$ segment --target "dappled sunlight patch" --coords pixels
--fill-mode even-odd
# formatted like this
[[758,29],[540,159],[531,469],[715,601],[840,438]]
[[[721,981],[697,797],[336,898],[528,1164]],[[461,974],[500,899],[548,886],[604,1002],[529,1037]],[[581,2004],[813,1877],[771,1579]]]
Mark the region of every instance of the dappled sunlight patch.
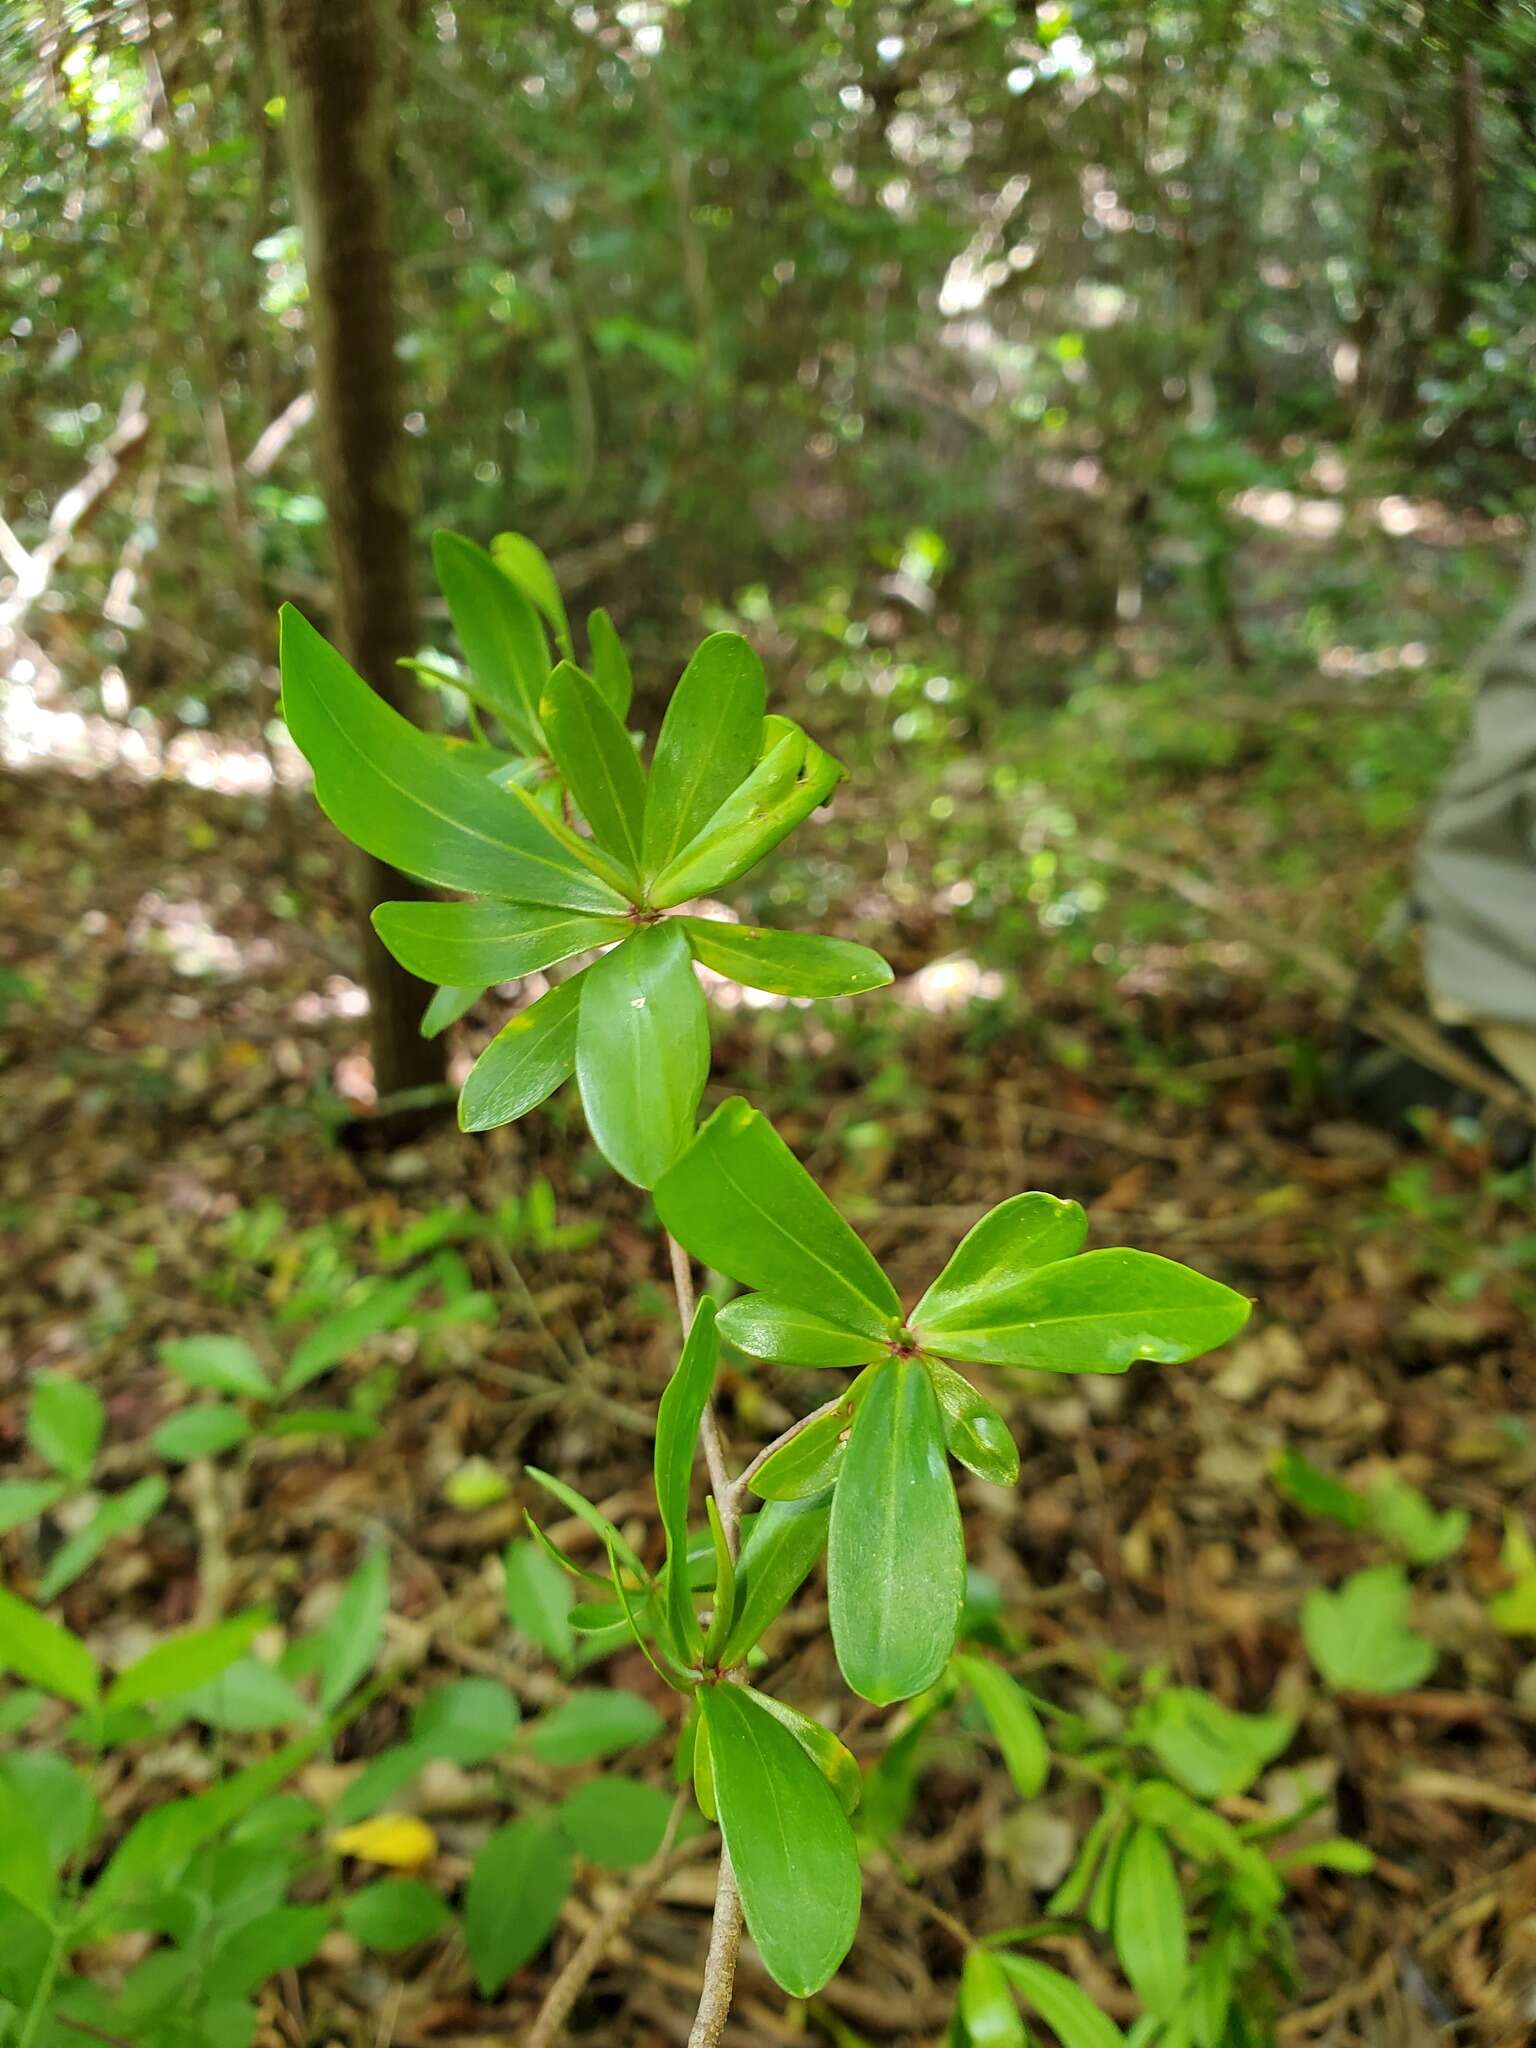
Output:
[[228,979],[272,971],[279,960],[279,948],[269,936],[242,942],[217,929],[205,904],[173,901],[152,890],[140,898],[126,932],[125,943],[130,952],[166,959],[174,972],[187,977]]

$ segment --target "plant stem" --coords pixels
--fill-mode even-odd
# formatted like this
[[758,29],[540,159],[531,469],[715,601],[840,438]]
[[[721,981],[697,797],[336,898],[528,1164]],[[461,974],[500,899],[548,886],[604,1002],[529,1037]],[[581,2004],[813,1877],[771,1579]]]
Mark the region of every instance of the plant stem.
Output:
[[733,1483],[738,1492],[743,1492],[751,1480],[771,1456],[788,1444],[810,1425],[833,1413],[843,1406],[846,1399],[846,1394],[835,1397],[796,1421],[757,1453],[744,1470]]
[[[712,1926],[701,1999],[689,2038],[689,2048],[717,2048],[728,2018],[743,1927],[743,1910],[728,1851],[722,1839]],[[699,1427],[711,1484],[728,1548],[733,1559],[737,1553],[741,1484],[730,1477],[724,1445],[712,1402],[707,1402]],[[685,1339],[694,1321],[695,1299],[691,1264],[685,1249],[668,1233],[667,1240],[679,1313]]]

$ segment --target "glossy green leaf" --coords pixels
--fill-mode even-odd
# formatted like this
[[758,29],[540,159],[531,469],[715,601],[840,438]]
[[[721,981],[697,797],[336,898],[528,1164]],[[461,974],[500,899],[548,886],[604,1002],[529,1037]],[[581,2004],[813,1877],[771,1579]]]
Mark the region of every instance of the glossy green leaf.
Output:
[[1019,1471],[1018,1448],[1002,1415],[964,1377],[934,1358],[925,1360],[942,1413],[946,1448],[955,1459],[988,1483],[1010,1487],[1017,1482]]
[[502,1752],[516,1736],[521,1718],[520,1704],[506,1686],[488,1677],[474,1676],[440,1687],[428,1694],[415,1709],[411,1722],[411,1744],[429,1757],[442,1758],[467,1766],[487,1762]]
[[831,795],[844,772],[840,763],[786,721],[789,730],[652,881],[649,901],[664,909],[720,888],[740,877]]
[[161,1508],[169,1490],[164,1476],[157,1473],[148,1475],[119,1494],[102,1497],[92,1518],[54,1552],[37,1589],[39,1598],[46,1603],[60,1596],[115,1539],[143,1526]]
[[680,919],[695,956],[703,965],[745,986],[790,997],[825,998],[849,995],[888,985],[894,977],[888,964],[871,948],[815,934],[790,933],[692,917]]
[[874,1362],[888,1355],[888,1342],[833,1323],[805,1308],[756,1293],[734,1300],[721,1313],[719,1328],[726,1341],[752,1357],[803,1367],[850,1367]]
[[1143,1704],[1135,1716],[1132,1733],[1154,1751],[1162,1765],[1190,1792],[1206,1800],[1230,1797],[1246,1791],[1264,1768],[1286,1750],[1296,1727],[1293,1718],[1279,1714],[1249,1715],[1232,1711],[1206,1692],[1193,1688],[1171,1686]]
[[597,608],[588,617],[588,634],[592,681],[616,715],[622,720],[629,711],[633,688],[631,666],[621,640],[606,609]]
[[56,1622],[0,1586],[0,1670],[86,1709],[95,1704],[100,1689],[97,1663],[84,1643]]
[[527,755],[543,751],[537,708],[550,665],[548,647],[539,617],[528,597],[483,549],[459,534],[439,530],[433,537],[434,567],[473,680],[468,692],[499,719],[512,740]]
[[1147,1252],[1108,1248],[1040,1267],[1008,1288],[950,1306],[944,1315],[913,1318],[925,1345],[945,1357],[1053,1371],[1116,1373],[1143,1359],[1166,1364],[1182,1363],[1230,1339],[1247,1320],[1251,1305],[1245,1297],[1181,1265]]
[[585,674],[568,662],[562,662],[550,676],[540,707],[547,741],[568,787],[598,842],[638,880],[646,803],[646,780],[636,749],[619,717]]
[[283,710],[291,733],[314,770],[317,800],[339,830],[365,850],[422,879],[466,892],[587,912],[621,913],[626,899],[576,855],[555,819],[514,786],[499,788],[480,775],[454,764],[445,751],[386,704],[291,605],[282,607]]
[[699,1702],[709,1738],[715,1800],[749,1929],[770,1977],[793,1997],[810,1997],[827,1982],[847,1954],[857,1927],[860,1899],[859,1863],[848,1821],[833,1789],[793,1735],[763,1707],[732,1685],[719,1685],[703,1689]]
[[854,1691],[879,1705],[916,1695],[937,1681],[954,1647],[964,1596],[966,1559],[959,1510],[946,1458],[939,1406],[921,1361],[893,1358],[877,1370],[855,1417],[841,1473],[833,1495],[828,1566],[831,1627],[840,1669]]
[[792,1502],[771,1501],[751,1520],[736,1567],[735,1614],[719,1660],[726,1669],[740,1663],[782,1612],[819,1561],[827,1545],[832,1496],[826,1494]]
[[259,1358],[248,1342],[232,1336],[210,1334],[166,1341],[160,1345],[158,1355],[163,1365],[188,1385],[234,1397],[271,1402],[275,1390]]
[[504,532],[493,536],[491,551],[495,564],[537,609],[553,630],[562,653],[568,659],[573,658],[573,647],[565,604],[552,568],[547,558],[535,542],[520,533]]
[[885,1338],[900,1327],[900,1299],[873,1257],[762,1114],[740,1098],[732,1098],[713,1114],[685,1153],[654,1188],[656,1206],[666,1227],[699,1259],[741,1283],[867,1337]]
[[208,1403],[181,1410],[158,1425],[151,1437],[152,1445],[158,1454],[173,1463],[185,1463],[198,1458],[216,1456],[246,1441],[252,1433],[252,1426],[238,1409],[227,1403]]
[[575,1072],[578,1019],[582,988],[588,970],[557,985],[515,1016],[501,1030],[482,1053],[462,1086],[458,1112],[460,1128],[467,1132],[487,1130],[515,1120],[544,1101]]
[[370,1884],[349,1895],[341,1905],[341,1921],[346,1930],[364,1947],[379,1953],[392,1953],[434,1938],[452,1923],[452,1913],[438,1892],[418,1877],[397,1877]]
[[570,1795],[559,1808],[557,1818],[564,1833],[581,1856],[607,1869],[629,1869],[644,1864],[656,1853],[665,1835],[674,1801],[668,1794],[651,1785],[611,1775],[593,1779]]
[[520,1539],[509,1544],[504,1554],[504,1602],[511,1625],[538,1645],[563,1668],[569,1664],[574,1646],[571,1619],[573,1595],[566,1573],[531,1539]]
[[401,902],[382,903],[372,912],[372,922],[384,945],[410,972],[430,982],[479,988],[517,979],[589,949],[612,944],[633,929],[626,919],[559,913],[541,905],[489,902]]
[[527,1738],[531,1750],[544,1764],[567,1765],[599,1760],[649,1740],[665,1725],[650,1702],[629,1691],[588,1688],[572,1695],[529,1727]]
[[751,1490],[764,1500],[796,1501],[831,1488],[840,1473],[853,1417],[873,1375],[873,1366],[860,1375],[833,1411],[808,1423],[763,1462],[750,1480]]
[[422,1037],[430,1039],[439,1036],[452,1025],[462,1019],[488,991],[488,987],[473,985],[466,986],[446,985],[435,990],[420,1021],[419,1030]]
[[962,1327],[975,1327],[974,1312],[993,1298],[1005,1295],[1027,1272],[1075,1256],[1080,1250],[1088,1227],[1081,1205],[1039,1192],[1026,1192],[998,1204],[970,1229],[913,1312],[913,1322],[923,1325],[959,1318]]
[[998,1960],[1021,1997],[1055,2033],[1062,2048],[1126,2048],[1125,2039],[1114,2024],[1071,1979],[1030,1957],[999,1951]]
[[571,1886],[571,1853],[555,1814],[519,1819],[493,1833],[480,1848],[465,1892],[463,1914],[465,1939],[481,1996],[493,1997],[511,1976],[543,1948],[554,1928]]
[[1427,1680],[1439,1658],[1436,1646],[1407,1625],[1412,1591],[1400,1566],[1385,1566],[1353,1573],[1335,1593],[1316,1587],[1307,1594],[1302,1606],[1301,1627],[1306,1649],[1323,1678],[1335,1690],[1387,1695],[1412,1689]]
[[971,2048],[1029,2048],[1027,2033],[1007,1976],[998,1958],[989,1950],[974,1946],[967,1952],[963,1966],[957,2008]]
[[689,1495],[700,1422],[714,1384],[718,1357],[714,1300],[707,1295],[699,1301],[686,1344],[658,1406],[654,1459],[655,1492],[666,1541],[667,1571],[666,1611],[674,1649],[686,1663],[697,1657],[703,1641],[690,1596],[687,1572]]
[[175,1696],[217,1677],[246,1652],[254,1639],[271,1620],[270,1610],[260,1607],[199,1630],[180,1633],[159,1644],[117,1676],[106,1691],[105,1704],[110,1711]]
[[1023,1689],[1001,1666],[980,1657],[962,1655],[954,1659],[954,1669],[975,1694],[1002,1752],[1009,1775],[1022,1798],[1033,1799],[1042,1791],[1050,1771],[1050,1753],[1038,1716]]
[[747,1696],[771,1714],[793,1735],[832,1787],[844,1812],[851,1815],[859,1805],[863,1788],[863,1780],[856,1758],[831,1731],[781,1700],[746,1686]]
[[1115,1881],[1113,1932],[1116,1953],[1129,1980],[1149,2012],[1161,2016],[1171,2015],[1184,1991],[1188,1975],[1188,1929],[1176,1868],[1164,1836],[1155,1828],[1141,1822],[1132,1829],[1119,1860]]
[[654,750],[643,829],[644,871],[653,880],[666,868],[754,768],[763,729],[765,687],[762,664],[752,647],[738,634],[726,632],[710,635],[694,653],[672,694]]
[[71,1480],[82,1482],[89,1476],[105,1427],[105,1407],[95,1389],[81,1380],[56,1372],[35,1373],[25,1426],[27,1441],[46,1463]]
[[525,1472],[598,1535],[607,1546],[611,1546],[620,1560],[642,1585],[650,1586],[650,1575],[620,1530],[611,1521],[574,1489],[561,1480],[537,1467],[528,1465]]
[[70,1489],[64,1480],[0,1480],[0,1536],[34,1521],[65,1496]]
[[584,972],[577,1035],[576,1070],[588,1126],[599,1149],[624,1178],[649,1189],[676,1160],[691,1138],[711,1058],[706,1004],[683,935],[672,925],[647,926]]

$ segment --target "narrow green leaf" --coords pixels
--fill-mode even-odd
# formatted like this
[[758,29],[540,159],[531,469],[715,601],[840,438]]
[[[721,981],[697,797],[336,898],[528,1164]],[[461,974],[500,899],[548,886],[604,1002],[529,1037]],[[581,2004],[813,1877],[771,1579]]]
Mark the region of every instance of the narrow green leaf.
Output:
[[680,919],[696,958],[707,967],[749,987],[790,997],[827,998],[850,995],[888,985],[894,979],[890,966],[868,947],[815,934],[788,933],[693,917]]
[[752,771],[762,735],[765,693],[762,665],[753,648],[739,635],[729,632],[712,634],[696,650],[672,694],[654,750],[643,830],[644,867],[647,877],[657,877]]
[[297,1392],[352,1355],[358,1348],[373,1337],[402,1327],[431,1276],[424,1271],[367,1284],[360,1296],[320,1322],[297,1343],[279,1379],[279,1392],[285,1396]]
[[589,1688],[574,1694],[530,1726],[527,1737],[530,1749],[545,1764],[561,1766],[600,1760],[651,1739],[664,1725],[661,1717],[646,1699],[627,1691]]
[[275,1390],[255,1351],[244,1340],[230,1336],[212,1334],[165,1341],[159,1347],[160,1362],[188,1385],[234,1397],[270,1402]]
[[998,1960],[1021,1996],[1055,2033],[1063,2048],[1127,2048],[1123,2036],[1114,2024],[1071,1979],[1029,1957],[999,1951]]
[[1324,1868],[1354,1875],[1367,1875],[1375,1868],[1376,1858],[1373,1852],[1363,1844],[1344,1838],[1334,1838],[1307,1844],[1277,1857],[1278,1866],[1287,1872],[1301,1868]]
[[724,1669],[740,1664],[790,1602],[826,1550],[832,1497],[826,1493],[794,1502],[770,1501],[751,1521],[736,1564],[735,1615],[718,1660]]
[[216,1456],[247,1440],[252,1433],[251,1425],[238,1409],[227,1403],[208,1403],[181,1410],[158,1425],[151,1437],[152,1445],[158,1454],[173,1463],[185,1463],[198,1458]]
[[998,1958],[991,1951],[975,1946],[967,1952],[963,1967],[957,2008],[971,2048],[1029,2048],[1028,2037],[1007,1976]]
[[617,1526],[574,1489],[554,1476],[530,1464],[525,1467],[526,1474],[565,1506],[599,1536],[606,1545],[611,1545],[620,1561],[633,1573],[640,1584],[648,1589],[652,1582],[650,1574]]
[[113,1540],[142,1526],[158,1511],[169,1493],[164,1475],[152,1473],[117,1495],[103,1497],[90,1521],[56,1550],[38,1587],[38,1596],[45,1604],[55,1599],[87,1569]]
[[589,1129],[601,1152],[625,1179],[648,1189],[672,1165],[691,1138],[711,1056],[706,1004],[683,936],[673,926],[661,924],[642,929],[583,973],[575,1067]]
[[571,1614],[573,1595],[565,1573],[532,1539],[521,1539],[509,1544],[504,1554],[504,1598],[507,1614],[514,1627],[541,1647],[562,1667],[568,1667],[573,1649]]
[[426,881],[467,892],[588,912],[621,913],[626,900],[573,851],[556,820],[514,786],[499,789],[483,776],[454,764],[446,752],[389,707],[292,606],[281,612],[283,707],[290,731],[314,770],[317,800],[339,830],[370,853]]
[[800,1367],[850,1367],[874,1362],[888,1355],[888,1341],[863,1334],[829,1321],[810,1310],[760,1294],[738,1298],[723,1309],[718,1328],[727,1341],[750,1356]]
[[99,1692],[98,1665],[85,1644],[60,1625],[7,1590],[0,1587],[0,1669],[84,1709],[95,1705]]
[[638,1867],[651,1859],[664,1839],[674,1800],[656,1786],[608,1775],[591,1780],[573,1792],[556,1812],[561,1829],[580,1855],[604,1868],[618,1870]]
[[893,1358],[878,1369],[855,1417],[843,1466],[833,1497],[828,1568],[831,1627],[839,1665],[852,1690],[880,1705],[913,1696],[936,1682],[953,1650],[964,1598],[965,1556],[959,1509],[945,1454],[940,1411],[927,1372],[918,1360]]
[[42,1815],[24,1788],[0,1774],[0,1838],[5,1848],[0,1860],[0,1900],[9,1897],[52,1925],[56,1886],[54,1864]]
[[828,1981],[850,1949],[859,1916],[860,1882],[857,1855],[848,1821],[833,1789],[794,1736],[765,1709],[732,1685],[703,1688],[700,1704],[709,1739],[714,1788],[722,1830],[741,1893],[747,1924],[770,1977],[792,1997],[810,1997]]
[[1018,1481],[1019,1452],[1003,1416],[969,1382],[938,1360],[925,1360],[942,1413],[946,1447],[952,1456],[983,1480],[1009,1488]]
[[588,636],[593,683],[619,718],[623,719],[629,711],[633,687],[631,669],[627,654],[607,611],[598,607],[588,617]]
[[162,1642],[117,1676],[108,1688],[104,1702],[109,1711],[171,1697],[214,1679],[241,1656],[271,1619],[270,1610],[262,1607],[228,1619],[203,1630],[184,1632]]
[[1025,1192],[999,1204],[973,1225],[913,1312],[913,1322],[924,1325],[960,1317],[962,1328],[975,1326],[963,1318],[996,1296],[1003,1295],[1027,1272],[1074,1256],[1081,1249],[1088,1222],[1081,1205],[1039,1192]]
[[1033,1799],[1043,1788],[1050,1771],[1050,1752],[1037,1715],[1022,1687],[997,1664],[969,1654],[954,1658],[955,1670],[973,1691],[1001,1748],[1010,1777],[1022,1798]]
[[714,1551],[714,1587],[710,1622],[706,1631],[701,1656],[706,1666],[721,1662],[721,1651],[736,1610],[736,1568],[716,1500],[712,1494],[705,1499],[710,1535]]
[[48,1465],[79,1484],[88,1477],[105,1429],[105,1407],[95,1389],[82,1381],[57,1372],[40,1372],[34,1375],[26,1423],[26,1440]]
[[398,1877],[370,1884],[346,1897],[341,1906],[341,1921],[346,1930],[366,1948],[381,1953],[392,1953],[434,1938],[452,1923],[452,1913],[440,1895],[420,1878]]
[[568,659],[574,658],[567,613],[552,567],[536,543],[519,533],[505,532],[493,536],[491,551],[495,564],[540,612],[553,630],[562,653]]
[[923,1343],[942,1356],[1049,1371],[1119,1373],[1141,1359],[1167,1364],[1182,1363],[1230,1339],[1247,1320],[1252,1305],[1245,1297],[1179,1264],[1145,1252],[1109,1248],[1040,1267],[1005,1289],[953,1305],[940,1317],[927,1313],[918,1325]]
[[1130,1833],[1119,1861],[1115,1882],[1113,1933],[1116,1952],[1129,1980],[1149,2012],[1164,2018],[1172,2015],[1184,1991],[1188,1975],[1188,1929],[1176,1868],[1163,1835],[1156,1829],[1141,1822]]
[[887,1338],[900,1327],[900,1298],[870,1253],[762,1114],[740,1098],[732,1098],[710,1117],[686,1152],[655,1186],[654,1199],[665,1226],[699,1259],[741,1283],[866,1337]]
[[484,1050],[462,1086],[458,1113],[460,1128],[467,1132],[485,1131],[515,1120],[548,1099],[575,1071],[578,1021],[582,986],[588,969],[551,989],[511,1019]]
[[752,1490],[763,1500],[799,1501],[831,1488],[840,1473],[854,1414],[867,1389],[876,1368],[871,1367],[862,1372],[833,1411],[808,1423],[760,1466],[750,1482]]
[[700,1421],[713,1387],[718,1357],[713,1298],[701,1297],[688,1338],[658,1407],[654,1457],[655,1492],[666,1541],[667,1572],[666,1613],[674,1649],[685,1664],[697,1659],[703,1640],[690,1597],[687,1572],[689,1492]]
[[0,1481],[0,1536],[36,1520],[70,1491],[66,1481],[56,1480],[16,1480]]
[[433,535],[434,567],[476,687],[471,693],[500,720],[513,742],[527,755],[543,752],[537,707],[550,666],[548,646],[537,613],[527,596],[483,549],[459,534],[441,530]]
[[465,1016],[488,991],[488,987],[447,985],[436,988],[422,1016],[419,1027],[420,1035],[428,1039],[435,1038]]
[[382,903],[372,912],[372,923],[386,947],[410,972],[429,982],[481,988],[520,978],[586,950],[614,943],[633,929],[624,919],[560,913],[541,905],[482,902],[401,902]]
[[289,1671],[317,1671],[320,1679],[320,1703],[327,1712],[334,1712],[373,1666],[382,1643],[389,1596],[387,1552],[381,1548],[371,1553],[349,1580],[330,1619],[318,1631],[294,1645],[285,1661]]
[[569,662],[562,662],[550,676],[541,705],[541,715],[551,751],[576,803],[598,842],[638,880],[646,799],[646,780],[636,749],[622,723],[591,681]]
[[1287,1445],[1273,1455],[1272,1472],[1277,1487],[1296,1506],[1306,1514],[1331,1518],[1350,1528],[1364,1527],[1368,1505],[1361,1494],[1312,1463]]
[[520,1819],[490,1835],[478,1853],[464,1896],[464,1934],[481,1996],[492,1997],[515,1971],[539,1952],[552,1933],[571,1884],[571,1854],[555,1814]]
[[859,1805],[863,1788],[862,1776],[856,1758],[831,1731],[781,1700],[746,1686],[746,1694],[789,1730],[832,1787],[844,1812],[851,1815]]
[[653,881],[648,897],[656,907],[667,908],[718,889],[739,878],[830,796],[844,772],[840,763],[808,739],[800,729],[782,721],[790,728]]

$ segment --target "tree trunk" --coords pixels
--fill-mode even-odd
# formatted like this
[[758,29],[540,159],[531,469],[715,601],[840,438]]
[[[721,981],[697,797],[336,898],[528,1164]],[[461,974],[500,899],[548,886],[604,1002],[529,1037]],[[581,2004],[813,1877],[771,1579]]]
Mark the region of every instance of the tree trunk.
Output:
[[1482,272],[1484,257],[1483,155],[1481,109],[1482,84],[1480,63],[1468,40],[1458,37],[1451,86],[1447,208],[1441,259],[1441,275],[1434,329],[1438,338],[1453,338],[1472,309],[1471,280]]
[[[337,591],[336,628],[341,646],[356,669],[388,703],[409,715],[414,692],[397,660],[416,651],[410,509],[396,336],[391,190],[395,130],[391,22],[379,0],[267,0],[273,47],[287,100],[284,124],[304,245],[320,454]],[[444,1080],[443,1044],[420,1038],[418,1026],[431,990],[402,969],[382,947],[368,922],[371,909],[385,898],[420,897],[426,892],[379,860],[358,853],[354,880],[371,1024],[375,1085],[381,1098]]]

